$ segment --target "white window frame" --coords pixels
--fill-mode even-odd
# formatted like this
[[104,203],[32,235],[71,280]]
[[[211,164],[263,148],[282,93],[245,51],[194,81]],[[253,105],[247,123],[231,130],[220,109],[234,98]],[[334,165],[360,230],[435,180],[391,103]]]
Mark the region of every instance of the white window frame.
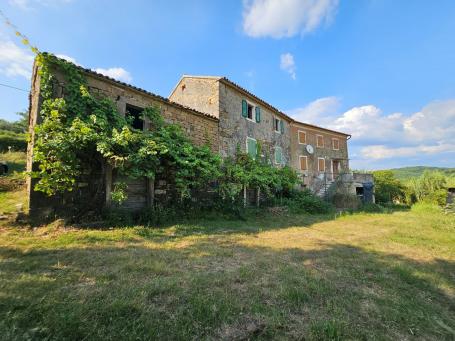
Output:
[[[319,134],[316,134],[316,147],[320,148],[324,148],[325,147],[324,136]],[[321,147],[318,143],[318,137],[322,137],[322,145]]]
[[[333,150],[340,150],[340,140],[337,138],[332,138],[332,146]],[[334,141],[337,141],[338,143],[338,148],[335,148]]]
[[[279,146],[275,146],[274,149],[274,162],[276,165],[280,165],[283,164],[283,149]],[[281,151],[281,162],[278,163],[276,159],[276,149],[280,149]]]
[[[246,139],[246,152],[249,156],[248,143],[249,138],[250,140],[254,140],[256,143],[256,154],[257,152],[257,140],[253,138],[247,136]],[[257,159],[255,158],[259,155],[257,155],[252,159]]]
[[[300,155],[299,158],[299,169],[302,171],[308,171],[308,157],[305,155]],[[306,164],[306,169],[302,169],[301,164],[301,159],[303,158],[307,161],[305,162]]]
[[[257,123],[255,119],[255,110],[256,106],[252,104],[252,103],[247,100],[245,100],[247,103],[247,117],[246,115],[245,119],[251,122]],[[252,117],[251,120],[248,116],[248,107],[251,106],[252,108]]]
[[[281,134],[281,121],[282,121],[281,119],[274,116],[274,122],[273,120],[274,128],[274,132],[277,133]],[[276,130],[276,126],[275,124],[277,120],[278,122],[278,130]]]
[[[325,160],[326,162],[325,158],[318,157],[318,168],[318,172],[325,172],[326,170],[326,165]],[[319,161],[322,160],[324,161],[324,170],[321,170],[320,167],[320,163]]]
[[[298,130],[298,144],[302,145],[306,145],[307,143],[307,135],[306,131],[302,130]],[[300,142],[300,133],[304,133],[305,137],[305,142],[303,143]]]

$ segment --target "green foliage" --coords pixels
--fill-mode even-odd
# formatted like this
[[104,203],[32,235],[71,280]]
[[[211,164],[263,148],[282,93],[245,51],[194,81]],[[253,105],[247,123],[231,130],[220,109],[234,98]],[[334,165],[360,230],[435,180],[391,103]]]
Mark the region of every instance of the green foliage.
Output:
[[23,134],[27,132],[28,124],[28,113],[26,112],[20,112],[16,113],[21,117],[19,120],[12,122],[2,119],[0,119],[0,131],[9,131],[14,133]]
[[393,172],[389,170],[374,171],[373,173],[375,184],[375,198],[377,203],[385,203],[399,201],[397,202],[402,202],[405,198],[405,193],[406,187],[397,179],[396,179]]
[[12,151],[25,151],[27,147],[26,133],[17,133],[13,131],[7,130],[1,130],[0,128],[0,152],[4,152],[9,150],[10,146]]
[[126,190],[127,188],[127,184],[123,182],[118,182],[114,184],[114,189],[111,193],[111,195],[112,201],[118,204],[120,204],[124,202],[127,198]]
[[394,174],[396,178],[402,181],[406,181],[411,179],[420,177],[426,171],[435,171],[443,173],[447,176],[455,177],[455,168],[432,167],[422,166],[416,166],[414,167],[404,167],[400,168],[392,169],[391,170]]
[[[142,114],[145,121],[150,127],[144,131],[133,129],[129,120],[118,113],[115,105],[108,98],[92,96],[87,89],[86,81],[80,71],[72,64],[48,54],[39,54],[38,59],[41,81],[41,93],[44,100],[41,111],[42,123],[35,128],[36,137],[34,154],[35,160],[39,165],[39,170],[31,174],[39,180],[34,189],[50,195],[73,190],[78,178],[87,172],[87,164],[110,164],[119,175],[131,178],[165,179],[175,185],[177,197],[171,204],[187,209],[193,202],[193,194],[215,187],[220,207],[239,206],[241,194],[244,187],[259,189],[262,195],[268,198],[289,193],[298,181],[296,173],[288,167],[278,168],[271,167],[266,160],[256,160],[246,154],[239,153],[236,157],[222,161],[220,157],[212,152],[209,145],[195,146],[185,135],[179,125],[165,124],[159,108],[151,107],[145,109]],[[62,73],[65,78],[64,98],[54,98],[55,70]],[[118,183],[114,187],[112,198],[114,202],[120,203],[126,200],[126,185]]]
[[421,202],[425,202],[434,204],[443,205],[446,203],[447,192],[446,189],[447,181],[446,177],[443,173],[439,172],[432,172],[427,170],[418,178],[411,179],[408,183],[408,188],[407,195],[409,203]]
[[328,213],[334,208],[329,204],[320,198],[316,196],[308,190],[298,191],[300,190],[294,190],[289,193],[288,197],[277,199],[275,204],[281,203],[279,204],[289,207],[291,213],[299,213],[322,214]]

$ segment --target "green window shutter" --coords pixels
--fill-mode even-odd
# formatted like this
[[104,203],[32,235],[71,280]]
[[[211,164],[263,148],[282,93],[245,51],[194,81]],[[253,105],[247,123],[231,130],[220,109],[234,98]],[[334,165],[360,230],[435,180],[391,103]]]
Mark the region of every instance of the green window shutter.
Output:
[[242,116],[246,118],[248,114],[248,105],[246,101],[247,100],[242,100]]
[[282,162],[282,151],[281,147],[275,147],[275,163],[277,164],[281,164]]
[[257,152],[257,144],[256,140],[248,138],[247,139],[247,151],[251,158],[252,157],[254,159],[256,158]]
[[281,133],[284,133],[284,124],[283,120],[280,120],[280,129]]
[[256,107],[255,110],[256,115],[255,119],[256,117],[256,122],[259,123],[260,123],[261,118],[261,114],[260,107]]

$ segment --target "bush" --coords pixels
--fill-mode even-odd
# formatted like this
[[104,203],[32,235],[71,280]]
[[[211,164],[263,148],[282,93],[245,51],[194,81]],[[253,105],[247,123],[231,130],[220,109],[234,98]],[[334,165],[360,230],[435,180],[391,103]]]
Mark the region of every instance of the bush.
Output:
[[355,210],[359,208],[362,204],[360,199],[354,194],[343,192],[338,192],[334,194],[333,195],[331,199],[331,200],[334,206],[338,208],[351,209]]
[[441,206],[445,205],[446,201],[447,193],[446,188],[447,180],[444,174],[440,172],[425,171],[419,178],[413,179],[408,183],[408,187],[406,195],[409,200],[409,203],[412,204],[418,202],[422,202],[440,205]]
[[406,188],[395,176],[393,172],[389,170],[383,171],[377,171],[373,172],[374,179],[375,183],[375,196],[376,202],[381,204],[391,202],[403,202],[405,199],[405,192]]
[[126,227],[134,225],[134,220],[135,220],[133,215],[130,211],[125,209],[112,208],[110,209],[106,209],[103,213],[103,217],[105,220],[108,226],[117,227]]
[[367,213],[383,213],[387,211],[388,211],[385,207],[378,204],[372,203],[366,203],[361,206],[360,210]]
[[312,193],[308,190],[294,190],[290,192],[288,197],[279,200],[275,199],[274,204],[279,204],[283,206],[287,206],[292,213],[300,213],[319,214],[323,214],[328,213],[333,210],[333,206],[323,200]]
[[14,151],[25,151],[27,148],[26,134],[20,133],[11,132],[11,131],[0,130],[0,152],[5,152],[9,150],[9,146]]

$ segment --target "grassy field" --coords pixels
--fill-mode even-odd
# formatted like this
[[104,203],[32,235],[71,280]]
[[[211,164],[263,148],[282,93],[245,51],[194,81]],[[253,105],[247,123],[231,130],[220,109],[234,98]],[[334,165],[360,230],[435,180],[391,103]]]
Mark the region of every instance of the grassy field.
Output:
[[0,161],[6,161],[9,167],[9,174],[6,176],[0,176],[0,215],[11,214],[20,210],[26,209],[26,195],[24,183],[25,183],[25,177],[21,174],[25,169],[25,163],[26,157],[24,152],[11,152],[9,153],[0,153]]
[[335,340],[342,339],[402,339],[451,340],[455,339],[455,218],[430,207],[419,206],[410,211],[387,214],[359,214],[339,217],[325,216],[253,216],[245,221],[208,221],[170,226],[158,229],[139,227],[103,230],[90,230],[62,227],[58,223],[35,229],[2,225],[0,233],[0,334],[3,339],[285,339]]

